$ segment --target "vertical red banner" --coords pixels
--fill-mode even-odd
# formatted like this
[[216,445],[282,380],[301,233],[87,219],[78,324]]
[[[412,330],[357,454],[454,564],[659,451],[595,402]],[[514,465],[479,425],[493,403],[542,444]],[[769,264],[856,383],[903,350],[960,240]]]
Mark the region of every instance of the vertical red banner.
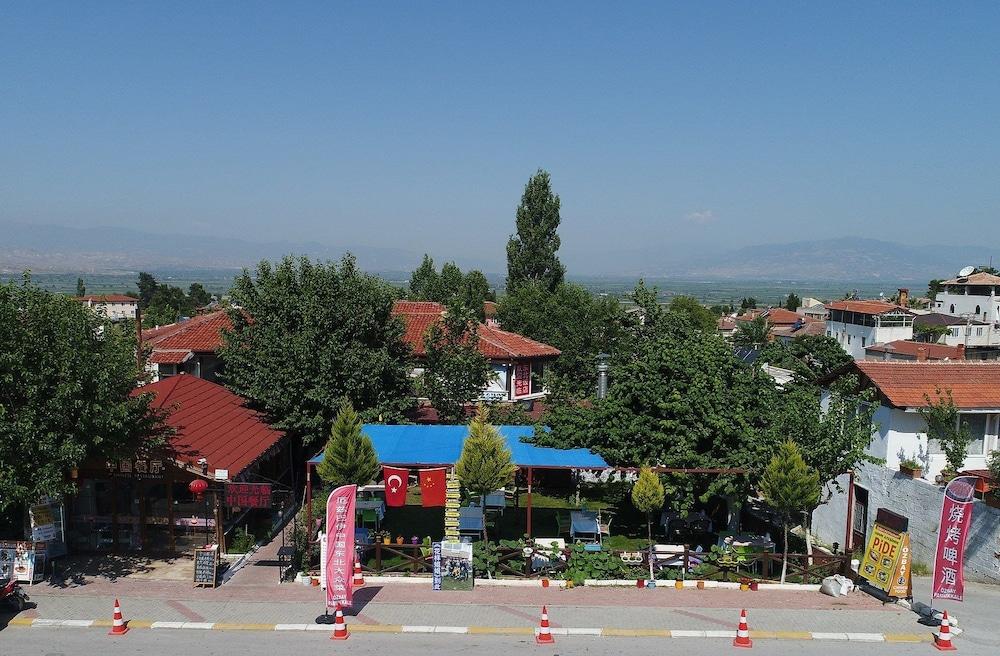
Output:
[[347,606],[352,606],[353,590],[354,538],[357,485],[340,486],[332,492],[328,499],[326,516],[327,546],[328,553],[326,561],[326,603],[327,609],[335,607],[337,603]]
[[949,482],[945,489],[941,513],[935,558],[932,588],[932,598],[942,598],[962,601],[964,596],[964,585],[963,564],[966,541],[971,521],[976,477],[956,477]]

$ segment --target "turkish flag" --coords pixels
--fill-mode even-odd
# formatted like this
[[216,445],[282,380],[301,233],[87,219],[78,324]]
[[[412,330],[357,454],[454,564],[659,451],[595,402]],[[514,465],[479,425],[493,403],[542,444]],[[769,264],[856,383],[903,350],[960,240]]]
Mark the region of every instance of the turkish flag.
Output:
[[436,469],[419,470],[419,481],[421,490],[422,502],[423,507],[437,507],[446,505],[446,471],[443,467]]
[[384,466],[383,469],[386,503],[390,507],[400,507],[405,505],[409,471],[405,469]]

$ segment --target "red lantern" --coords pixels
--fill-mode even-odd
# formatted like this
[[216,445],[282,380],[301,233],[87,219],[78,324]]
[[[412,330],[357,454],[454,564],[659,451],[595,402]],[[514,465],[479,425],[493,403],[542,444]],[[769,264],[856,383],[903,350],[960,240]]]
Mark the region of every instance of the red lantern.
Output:
[[195,479],[188,484],[189,491],[191,492],[200,500],[208,488],[208,483],[203,479]]

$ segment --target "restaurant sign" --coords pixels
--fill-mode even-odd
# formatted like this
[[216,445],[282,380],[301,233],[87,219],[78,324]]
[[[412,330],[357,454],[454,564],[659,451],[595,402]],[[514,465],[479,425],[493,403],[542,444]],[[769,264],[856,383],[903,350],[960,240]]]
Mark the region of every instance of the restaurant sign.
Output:
[[895,531],[876,521],[866,548],[864,557],[860,564],[860,575],[872,585],[892,596],[901,597],[908,597],[910,584],[910,542],[908,533]]
[[935,556],[932,584],[932,599],[941,598],[963,601],[964,595],[964,570],[963,561],[966,542],[972,517],[975,477],[964,476],[955,478],[945,488],[941,512]]
[[232,508],[272,508],[272,485],[267,483],[227,483],[225,487],[225,506]]
[[162,479],[164,474],[164,463],[162,459],[140,458],[126,458],[118,460],[109,460],[106,464],[109,474],[115,478],[124,478],[140,480],[147,479]]

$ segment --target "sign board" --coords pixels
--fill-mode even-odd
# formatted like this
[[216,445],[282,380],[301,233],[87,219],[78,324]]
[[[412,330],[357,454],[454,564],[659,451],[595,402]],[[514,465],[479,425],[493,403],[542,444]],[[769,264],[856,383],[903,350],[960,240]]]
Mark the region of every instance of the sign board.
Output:
[[148,458],[140,457],[123,459],[116,461],[107,461],[106,465],[109,473],[112,477],[139,480],[157,480],[163,478],[165,466],[164,461],[160,458]]
[[908,599],[912,597],[911,564],[911,558],[910,537],[908,533],[903,533],[900,549],[900,555],[898,559],[898,565],[890,589],[888,593],[891,597]]
[[942,598],[963,601],[964,595],[964,569],[963,565],[965,546],[971,521],[976,477],[963,476],[954,479],[945,487],[935,554],[934,571],[932,582],[932,598]]
[[454,542],[441,542],[440,547],[440,556],[435,565],[435,580],[440,575],[440,587],[434,589],[449,590],[472,590],[474,585],[473,554],[473,547],[472,543]]
[[270,483],[227,483],[225,487],[225,506],[232,508],[271,508],[272,502],[272,488]]
[[434,542],[432,545],[432,555],[433,569],[432,588],[434,591],[438,591],[442,589],[442,563],[441,559],[442,553],[440,542]]
[[29,507],[29,512],[32,534],[32,539],[38,541],[50,541],[55,540],[58,536],[53,509],[49,503],[40,503]]
[[859,570],[860,575],[875,587],[888,593],[893,584],[897,572],[902,551],[903,538],[904,534],[894,531],[876,522],[874,526],[865,551]]
[[217,582],[218,558],[218,547],[194,549],[194,570],[193,581],[195,585],[216,587]]
[[13,578],[20,582],[31,583],[41,579],[45,564],[47,553],[45,542],[22,541],[0,541],[0,581],[6,582]]
[[351,607],[353,598],[353,567],[355,558],[354,539],[357,485],[345,485],[335,489],[328,498],[326,516],[327,552],[325,568],[326,588],[326,609],[332,608],[339,604]]
[[445,541],[458,542],[460,537],[459,532],[460,483],[453,471],[447,481],[445,512],[445,531],[444,533]]

